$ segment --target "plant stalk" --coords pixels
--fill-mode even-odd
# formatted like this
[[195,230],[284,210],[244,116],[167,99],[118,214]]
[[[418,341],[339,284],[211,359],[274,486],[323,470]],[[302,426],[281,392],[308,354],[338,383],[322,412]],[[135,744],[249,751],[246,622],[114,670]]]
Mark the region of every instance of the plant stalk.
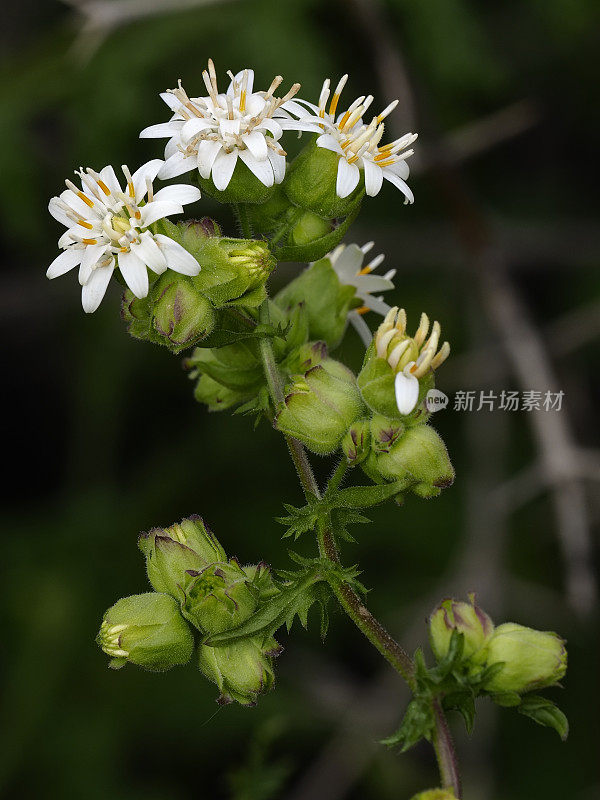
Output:
[[[414,663],[408,654],[366,607],[360,597],[347,582],[333,580],[330,585],[339,603],[361,632],[400,675],[412,690],[416,689]],[[460,781],[453,743],[443,710],[437,700],[433,703],[436,722],[433,743],[443,787],[453,789],[456,798],[460,798]],[[307,500],[320,499],[321,493],[304,446],[297,440],[285,435],[287,445]],[[264,372],[272,399],[276,406],[284,400],[281,378],[276,364],[271,340],[267,337],[260,339],[260,349]],[[320,555],[336,564],[340,563],[331,523],[318,530],[318,543]],[[269,324],[268,299],[259,309],[259,321],[264,324]],[[334,479],[339,479],[341,467],[336,471]]]

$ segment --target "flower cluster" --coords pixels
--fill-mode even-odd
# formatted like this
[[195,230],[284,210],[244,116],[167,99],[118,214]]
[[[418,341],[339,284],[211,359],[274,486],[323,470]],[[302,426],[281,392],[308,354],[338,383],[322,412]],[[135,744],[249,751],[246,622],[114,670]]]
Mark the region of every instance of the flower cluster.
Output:
[[325,79],[317,105],[301,100],[306,109],[299,113],[299,119],[306,124],[319,125],[322,131],[317,140],[317,146],[331,151],[339,155],[336,189],[338,196],[342,198],[349,196],[356,188],[363,174],[366,194],[373,197],[380,192],[384,178],[405,194],[405,202],[414,203],[414,195],[405,182],[410,170],[405,160],[415,152],[408,147],[415,142],[417,134],[409,133],[385,145],[380,145],[384,132],[384,120],[397,106],[398,100],[393,101],[366,125],[364,118],[374,99],[372,95],[358,97],[343,111],[336,114],[341,94],[348,79],[347,73],[340,79],[327,107],[330,95],[330,79]]
[[104,167],[99,173],[90,168],[78,170],[81,188],[66,179],[67,188],[60,196],[50,199],[49,210],[53,217],[68,228],[57,243],[63,251],[48,268],[47,278],[55,278],[78,266],[84,312],[91,313],[99,307],[115,268],[119,269],[127,285],[136,297],[143,298],[148,294],[149,284],[147,267],[158,276],[169,268],[184,275],[197,275],[201,268],[194,257],[173,239],[153,231],[151,226],[159,220],[184,212],[183,206],[199,199],[200,191],[193,186],[177,185],[165,187],[154,193],[153,183],[163,163],[158,159],[141,166],[132,176],[126,165],[122,167],[126,182],[125,191],[111,166]]
[[[347,525],[367,521],[362,510],[391,499],[400,504],[408,493],[420,498],[435,497],[455,479],[445,442],[430,423],[437,370],[450,355],[449,342],[440,343],[441,327],[424,313],[413,336],[408,333],[406,310],[386,303],[383,295],[394,290],[395,268],[378,274],[384,255],[368,258],[374,242],[360,246],[342,241],[366,197],[378,194],[385,180],[399,189],[408,204],[415,199],[406,182],[415,133],[382,145],[387,120],[397,101],[369,119],[373,96],[360,96],[344,110],[337,110],[348,75],[343,76],[332,93],[328,78],[315,105],[299,97],[299,83],[279,95],[283,78],[277,75],[266,89],[256,89],[252,69],[229,74],[229,86],[222,93],[212,60],[202,74],[205,94],[189,95],[181,83],[160,95],[172,113],[169,120],[143,129],[141,138],[167,138],[163,159],[153,159],[133,173],[123,165],[124,183],[112,167],[80,169],[61,195],[50,200],[49,211],[66,229],[58,243],[61,252],[46,271],[52,279],[77,267],[84,311],[96,311],[114,273],[124,288],[120,313],[132,337],[178,352],[194,348],[184,363],[194,384],[194,397],[211,411],[230,409],[266,420],[285,436],[305,488],[306,507],[286,506],[287,536],[315,532],[320,556],[312,559],[290,554],[300,569],[273,572],[263,563],[244,565],[230,557],[198,516],[139,536],[152,591],[121,599],[106,612],[96,640],[116,669],[131,663],[150,670],[166,670],[195,658],[199,670],[219,688],[219,701],[251,705],[274,684],[273,658],[282,650],[273,636],[298,617],[305,626],[313,603],[321,606],[321,633],[326,635],[326,602],[333,593],[358,626],[407,679],[414,694],[399,732],[387,742],[407,748],[422,738],[433,740],[439,708],[458,709],[470,725],[476,697],[487,696],[567,735],[565,717],[552,703],[529,692],[558,683],[566,671],[566,652],[561,637],[508,622],[498,626],[473,602],[444,601],[431,616],[428,630],[437,665],[429,669],[420,650],[412,662],[364,608],[356,568],[344,569],[337,555],[338,543],[351,538]],[[201,199],[201,193],[229,206],[237,219],[239,236],[226,236],[218,222],[207,217],[175,222],[170,219]],[[357,373],[332,355],[343,340],[350,322],[366,345],[362,365]],[[321,456],[337,454],[338,464],[326,489],[321,492],[303,447]],[[282,260],[306,263],[295,277],[269,297],[268,278]],[[299,154],[288,163],[284,140],[286,132],[305,134]],[[425,791],[414,800],[450,800],[461,793],[456,787]],[[341,487],[345,474],[358,466],[369,485]],[[374,335],[365,319],[368,311],[384,317]],[[155,188],[155,182],[186,174],[188,182]]]

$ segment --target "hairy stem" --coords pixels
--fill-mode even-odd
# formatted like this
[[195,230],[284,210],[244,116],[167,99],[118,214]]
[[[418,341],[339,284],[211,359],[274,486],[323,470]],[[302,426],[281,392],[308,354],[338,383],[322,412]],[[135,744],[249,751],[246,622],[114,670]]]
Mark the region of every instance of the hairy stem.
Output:
[[454,745],[440,701],[437,699],[432,703],[435,717],[435,726],[433,742],[443,788],[452,789],[457,798],[461,798],[461,783]]
[[[361,632],[401,676],[412,690],[416,689],[414,663],[408,654],[366,607],[360,597],[348,583],[334,579],[330,585],[341,606]],[[434,704],[435,726],[433,743],[443,788],[452,788],[456,798],[460,798],[461,787],[454,746],[441,704],[436,700]],[[304,446],[297,440],[285,435],[285,439],[307,500],[322,497],[321,493]],[[264,372],[273,402],[277,405],[284,400],[283,387],[275,359],[271,340],[266,337],[260,340],[260,349]],[[318,529],[318,543],[320,555],[336,564],[340,562],[331,525],[330,523]],[[268,299],[259,309],[259,321],[264,324],[269,324]],[[331,479],[339,485],[343,476],[343,469],[341,463]]]

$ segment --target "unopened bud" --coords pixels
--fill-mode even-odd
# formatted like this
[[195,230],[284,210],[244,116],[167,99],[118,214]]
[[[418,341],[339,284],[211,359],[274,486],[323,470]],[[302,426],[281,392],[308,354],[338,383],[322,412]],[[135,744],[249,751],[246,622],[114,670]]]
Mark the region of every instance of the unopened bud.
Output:
[[364,410],[353,373],[341,363],[331,359],[325,359],[322,363],[310,369],[286,388],[286,396],[284,402],[279,406],[274,424],[277,429],[303,442],[311,451],[322,454],[331,453],[338,447],[351,424],[359,418]]
[[180,613],[177,604],[173,598],[165,594],[147,593],[121,599],[105,613],[97,639],[97,643],[112,659],[110,666],[116,669],[130,662],[152,671],[163,671],[179,664],[187,663],[191,657],[194,645],[192,632]]
[[493,676],[485,688],[491,692],[515,692],[520,693],[558,683],[565,674],[567,667],[567,653],[564,640],[554,632],[539,631],[514,623],[504,623],[496,628],[488,644],[487,666],[504,661],[502,669]]
[[428,425],[423,424],[408,428],[399,437],[395,439],[394,428],[390,425],[389,432],[391,443],[389,447],[382,447],[381,434],[372,437],[373,447],[368,466],[368,474],[377,473],[380,480],[393,481],[405,480],[411,491],[421,497],[433,497],[439,495],[441,489],[450,486],[454,479],[454,471],[445,444],[437,432]]
[[192,346],[207,336],[215,327],[217,316],[209,300],[195,288],[190,278],[167,271],[159,280],[155,289],[153,286],[152,323],[157,339],[173,352],[177,353]]
[[281,651],[274,639],[268,644],[269,654],[265,652],[259,639],[248,638],[229,646],[212,647],[205,645],[199,646],[199,666],[204,675],[216,684],[220,692],[219,703],[223,704],[235,701],[246,706],[255,705],[259,694],[267,691],[275,684],[271,656]]
[[216,563],[198,571],[188,570],[188,581],[185,591],[185,599],[182,606],[182,612],[198,629],[208,634],[219,633],[236,627],[253,614],[257,607],[258,593],[250,583],[247,575],[234,560],[228,562]]
[[494,626],[490,617],[480,608],[476,605],[474,595],[470,595],[469,602],[458,601],[451,599],[443,600],[430,616],[429,621],[429,634],[431,649],[439,662],[447,655],[454,630],[463,635],[463,645],[462,658],[467,659],[484,647],[490,638],[494,630]]
[[361,463],[368,455],[370,448],[371,435],[370,430],[370,421],[366,419],[356,421],[352,424],[343,439],[342,444],[342,449],[347,459],[349,466],[355,466]]
[[164,529],[156,528],[140,535],[137,543],[145,556],[148,577],[155,591],[168,593],[181,601],[185,587],[189,581],[188,570],[198,571],[213,563],[227,560],[225,552],[214,535],[204,524],[200,517],[194,516]]
[[315,142],[310,142],[300,153],[289,167],[282,187],[289,200],[296,206],[308,210],[321,217],[328,220],[345,217],[351,213],[359,206],[364,193],[364,185],[359,184],[351,194],[344,198],[338,197],[336,190],[339,155],[324,148],[318,147]]

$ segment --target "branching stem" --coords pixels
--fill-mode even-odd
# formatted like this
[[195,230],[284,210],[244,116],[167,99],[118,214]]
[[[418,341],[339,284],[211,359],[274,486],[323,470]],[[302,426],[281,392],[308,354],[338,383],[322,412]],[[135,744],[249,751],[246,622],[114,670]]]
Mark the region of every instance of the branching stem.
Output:
[[[412,690],[416,688],[414,663],[408,654],[366,607],[360,597],[347,582],[333,579],[330,585],[341,606],[361,632],[401,676]],[[453,743],[441,704],[436,700],[433,708],[436,721],[433,742],[443,787],[453,789],[456,797],[460,798],[460,782]],[[284,436],[307,500],[318,499],[322,496],[306,451],[301,442],[288,436]],[[263,367],[272,400],[276,406],[284,400],[283,387],[275,359],[271,340],[265,337],[260,340],[260,349]],[[320,526],[317,532],[320,555],[336,564],[340,563],[330,520],[328,524]],[[259,321],[264,324],[269,324],[268,299],[259,309]],[[339,484],[344,475],[340,464],[332,479]]]

